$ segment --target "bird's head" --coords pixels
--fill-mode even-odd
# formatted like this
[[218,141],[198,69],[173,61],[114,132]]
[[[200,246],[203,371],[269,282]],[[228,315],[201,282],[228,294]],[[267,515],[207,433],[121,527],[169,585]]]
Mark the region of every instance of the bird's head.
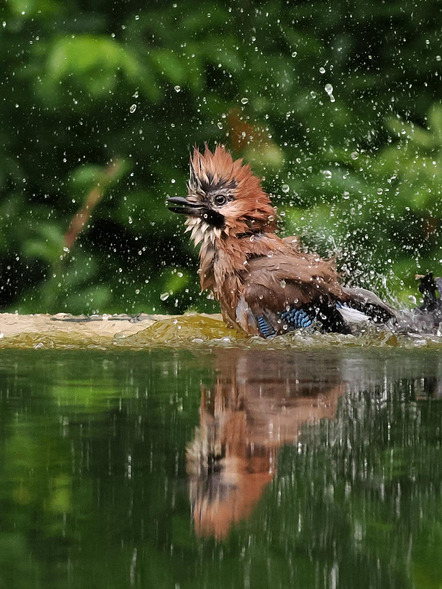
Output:
[[269,198],[263,190],[259,179],[253,175],[249,165],[243,165],[242,159],[234,160],[229,152],[222,146],[217,146],[213,152],[206,146],[203,154],[195,147],[190,160],[190,176],[188,184],[188,193],[186,197],[169,197],[167,204],[171,211],[187,215],[186,223],[196,244],[207,240],[213,242],[218,239],[276,231],[276,213],[270,202]]

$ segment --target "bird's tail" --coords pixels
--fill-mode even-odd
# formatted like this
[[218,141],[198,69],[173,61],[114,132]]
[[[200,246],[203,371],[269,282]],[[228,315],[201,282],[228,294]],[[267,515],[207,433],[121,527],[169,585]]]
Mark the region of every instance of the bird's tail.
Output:
[[390,322],[394,327],[395,331],[402,333],[432,333],[442,325],[442,277],[434,277],[432,273],[415,276],[419,281],[419,290],[423,296],[423,303],[411,310],[400,310],[394,309],[383,301],[376,295],[370,291],[362,288],[343,288],[348,300],[338,305],[338,309],[345,322],[350,326],[366,320],[376,323],[385,323]]
[[346,287],[343,289],[348,299],[337,308],[345,320],[350,324],[369,320],[375,323],[384,323],[397,318],[397,311],[384,302],[374,293],[364,288],[354,288]]

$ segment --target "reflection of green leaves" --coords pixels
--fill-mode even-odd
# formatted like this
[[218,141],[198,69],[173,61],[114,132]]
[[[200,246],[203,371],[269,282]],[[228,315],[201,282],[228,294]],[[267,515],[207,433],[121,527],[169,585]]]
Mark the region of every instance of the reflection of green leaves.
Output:
[[48,510],[54,513],[60,513],[64,514],[69,513],[72,509],[72,495],[71,491],[72,481],[72,477],[65,474],[61,474],[53,478],[51,486],[49,501],[47,505]]
[[37,562],[29,552],[29,545],[27,536],[21,528],[20,531],[14,531],[8,532],[3,530],[0,534],[0,556],[1,582],[2,588],[12,587],[23,588],[32,587],[34,579],[38,577],[39,571],[39,566]]
[[[3,459],[7,477],[11,484],[11,498],[15,504],[29,510],[39,507],[44,504],[47,511],[58,513],[68,512],[71,507],[70,490],[72,482],[71,474],[60,472],[64,465],[64,454],[58,446],[57,440],[47,436],[44,427],[45,423],[41,423],[42,429],[36,436],[24,422],[15,425],[5,444]],[[60,454],[58,464],[52,461],[48,479],[47,464],[53,450]]]
[[442,585],[442,564],[440,556],[440,548],[442,545],[442,510],[439,503],[435,508],[436,513],[433,515],[434,521],[428,524],[422,532],[418,542],[413,546],[412,559],[412,571],[413,585],[418,589],[441,589]]
[[[302,426],[295,420],[294,443],[278,448],[278,468],[251,512],[237,510],[228,536],[224,540],[196,537],[185,477],[185,449],[198,422],[202,381],[212,391],[216,379],[224,392],[240,378],[245,403],[256,404],[255,391],[262,403],[275,382],[258,379],[253,351],[230,355],[211,351],[145,350],[139,353],[83,351],[4,353],[0,365],[0,497],[3,515],[0,536],[1,581],[9,587],[34,588],[42,577],[50,589],[67,583],[74,587],[110,587],[126,587],[129,573],[136,586],[243,586],[246,578],[252,587],[268,586],[268,578],[275,587],[285,587],[290,579],[303,587],[314,587],[319,575],[327,587],[328,579],[337,578],[339,588],[353,589],[357,577],[364,587],[440,589],[442,526],[439,432],[441,409],[437,401],[413,403],[413,391],[420,391],[423,366],[433,374],[438,352],[421,351],[418,365],[415,350],[409,354],[349,354],[315,355],[319,381],[322,374],[334,375],[337,365],[344,379],[357,367],[359,376],[340,399],[335,416]],[[295,369],[300,382],[313,387],[311,353],[298,354]],[[198,501],[209,496],[224,472],[192,482]],[[207,502],[202,513],[215,519],[218,505],[225,517],[232,493],[227,492],[217,500]],[[293,350],[282,354],[281,366],[293,361]],[[260,419],[247,419],[252,431],[260,431]],[[242,474],[240,481],[257,481],[256,474]],[[403,365],[416,376],[417,380],[403,376]],[[323,389],[320,400],[327,403],[328,393]],[[331,383],[330,395],[337,394]]]
[[77,414],[86,413],[92,411],[97,414],[108,409],[108,404],[111,399],[117,399],[120,391],[116,390],[113,379],[104,377],[100,385],[93,386],[89,383],[80,378],[72,378],[69,383],[58,384],[54,384],[51,393],[59,408]]

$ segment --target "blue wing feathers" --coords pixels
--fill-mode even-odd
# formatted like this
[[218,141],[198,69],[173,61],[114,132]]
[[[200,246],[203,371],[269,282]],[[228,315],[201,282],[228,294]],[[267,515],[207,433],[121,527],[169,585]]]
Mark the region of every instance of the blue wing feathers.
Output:
[[[292,308],[282,313],[278,313],[279,323],[281,322],[289,327],[289,330],[292,329],[306,328],[311,326],[313,322],[312,317],[303,309]],[[265,338],[271,337],[277,333],[277,331],[269,320],[262,315],[258,315],[256,319],[260,333]]]
[[280,318],[291,327],[295,329],[299,328],[303,328],[310,327],[313,323],[312,319],[304,309],[293,308],[279,314]]
[[276,333],[275,329],[272,326],[263,316],[257,316],[257,321],[259,329],[263,337],[266,338],[270,337]]

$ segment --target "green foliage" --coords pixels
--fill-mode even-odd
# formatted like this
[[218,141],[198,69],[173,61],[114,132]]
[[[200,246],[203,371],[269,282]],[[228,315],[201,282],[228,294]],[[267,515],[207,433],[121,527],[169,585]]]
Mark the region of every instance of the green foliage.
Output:
[[[346,154],[341,154],[338,168],[324,173],[327,179],[323,184],[324,197],[316,203],[311,201],[309,209],[287,209],[284,213],[291,223],[292,230],[297,233],[307,233],[312,241],[312,233],[330,255],[337,248],[344,260],[350,260],[349,279],[370,286],[375,278],[375,272],[391,279],[404,277],[411,286],[414,269],[424,272],[431,268],[440,269],[440,222],[442,215],[440,196],[442,189],[442,144],[440,140],[442,107],[436,104],[428,115],[429,131],[396,118],[387,120],[388,127],[397,137],[397,141],[380,149],[375,156],[356,152],[352,154],[353,160]],[[363,263],[358,268],[353,267],[355,257]],[[329,218],[336,220],[331,228]],[[408,294],[408,290],[402,290],[402,296]]]
[[[200,5],[188,0],[175,3],[85,3],[56,0],[10,0],[1,10],[0,63],[0,308],[26,312],[114,312],[214,310],[218,307],[199,294],[196,253],[182,232],[182,223],[164,207],[165,197],[185,192],[188,151],[193,144],[222,142],[249,161],[271,191],[285,224],[284,233],[299,232],[308,246],[338,257],[347,281],[395,292],[403,297],[415,290],[413,275],[430,269],[440,276],[442,106],[439,101],[440,49],[436,2],[363,2],[351,6],[346,2],[287,3],[277,0],[225,6],[214,1]],[[98,190],[101,194],[68,252],[65,241],[72,221]],[[120,162],[119,173],[108,179],[109,163]]]

